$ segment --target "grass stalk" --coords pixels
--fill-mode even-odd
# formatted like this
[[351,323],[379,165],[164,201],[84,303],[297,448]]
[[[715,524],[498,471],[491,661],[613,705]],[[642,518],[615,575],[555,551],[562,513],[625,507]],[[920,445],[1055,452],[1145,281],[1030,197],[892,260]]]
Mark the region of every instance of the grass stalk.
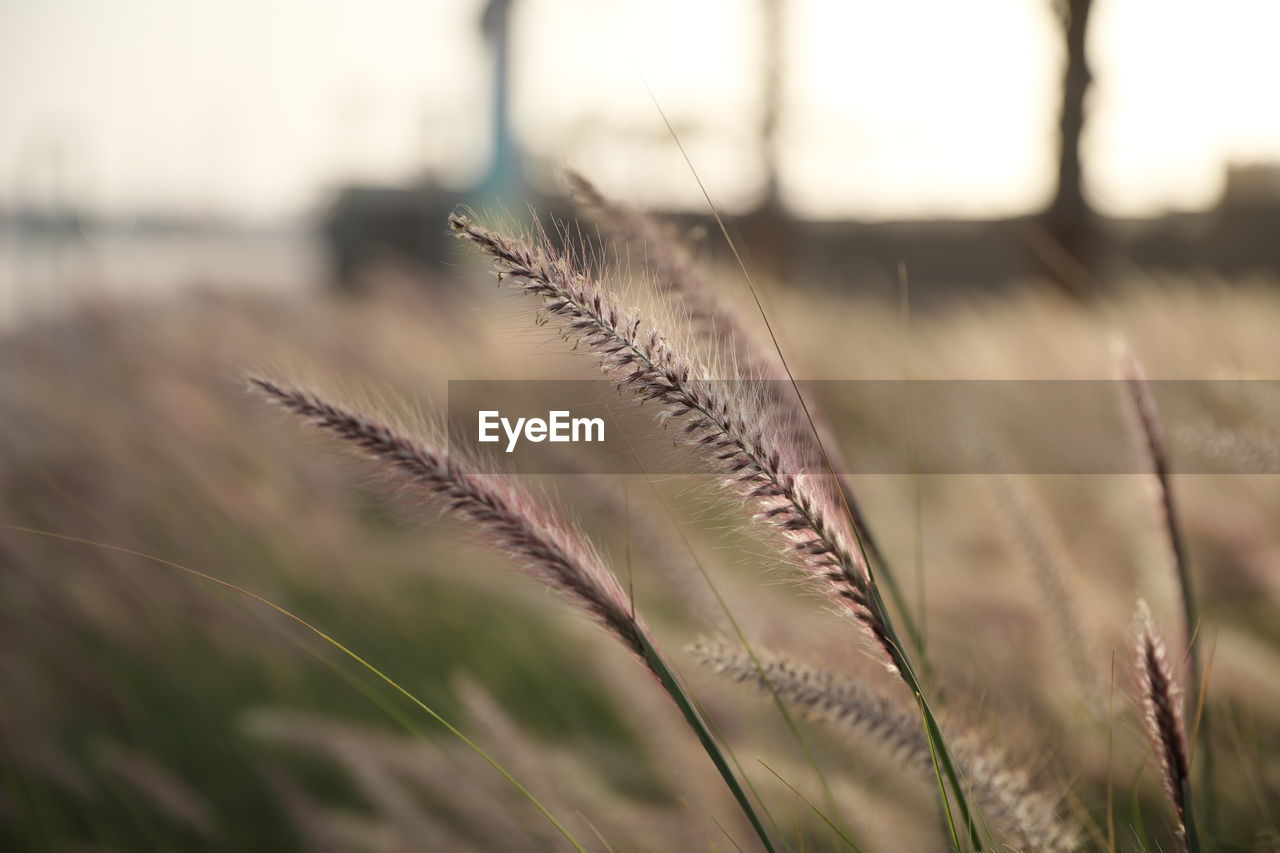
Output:
[[[976,850],[981,845],[966,793],[917,674],[892,623],[856,532],[842,523],[850,518],[849,506],[823,488],[830,480],[796,473],[805,470],[806,451],[797,449],[787,434],[769,429],[771,420],[752,400],[736,397],[719,384],[706,380],[707,371],[674,346],[671,336],[632,312],[620,309],[593,274],[542,239],[532,242],[494,232],[457,213],[449,219],[456,236],[477,246],[492,259],[499,280],[537,299],[567,342],[598,355],[602,372],[616,380],[619,389],[656,404],[661,421],[679,423],[682,439],[724,477],[722,483],[756,510],[753,516],[785,541],[787,554],[808,580],[836,598],[845,613],[880,647],[921,708],[928,737],[959,804],[961,815]],[[786,372],[808,425],[816,436],[820,433],[790,370]],[[829,455],[821,448],[825,469],[834,472]]]
[[1180,692],[1172,673],[1164,643],[1156,632],[1150,611],[1145,602],[1139,602],[1137,621],[1137,667],[1145,714],[1146,731],[1152,746],[1160,759],[1165,790],[1177,813],[1181,837],[1189,853],[1200,853],[1200,841],[1196,823],[1189,768],[1188,751]]
[[647,637],[640,636],[641,654],[646,663],[670,696],[692,730],[759,838],[765,850],[771,853],[776,853],[770,837],[756,813],[755,809],[726,760],[719,744],[660,654]]
[[283,386],[268,379],[252,378],[251,384],[273,402],[359,449],[362,454],[384,465],[400,482],[430,497],[522,563],[527,572],[570,600],[633,653],[655,676],[682,713],[769,853],[774,853],[773,844],[703,719],[656,649],[646,625],[636,615],[632,601],[586,537],[551,511],[545,502],[503,477],[476,473],[436,447],[409,436],[380,421],[329,402],[311,392]]
[[76,544],[86,545],[131,556],[175,570],[193,578],[227,590],[266,607],[296,624],[322,640],[383,682],[444,728],[489,765],[543,816],[575,851],[588,853],[568,829],[521,783],[502,765],[482,748],[410,691],[346,645],[294,612],[250,590],[193,568],[153,555],[133,549],[60,533],[6,524],[7,529]]
[[[829,783],[809,743],[804,737],[778,691],[768,678],[764,665],[738,620],[703,563],[668,503],[660,493],[648,471],[641,468],[646,483],[676,531],[702,579],[730,626],[737,640],[752,663],[758,676],[762,679],[789,731],[803,751],[807,761],[814,771],[823,790],[828,807],[839,817],[837,804]],[[857,845],[848,839],[849,829],[845,827],[837,831],[838,835],[857,850]],[[639,459],[628,437],[623,431],[623,440],[632,455]],[[819,811],[819,816],[830,825],[836,825],[832,819]]]
[[1142,441],[1156,482],[1161,518],[1172,556],[1182,611],[1185,641],[1188,657],[1188,697],[1200,703],[1196,720],[1196,750],[1200,756],[1201,793],[1206,834],[1214,838],[1216,818],[1214,752],[1210,724],[1210,710],[1207,702],[1202,701],[1207,692],[1199,637],[1201,625],[1193,585],[1189,554],[1179,520],[1172,482],[1172,469],[1157,404],[1141,365],[1135,356],[1128,354],[1123,363],[1124,378],[1141,431]]

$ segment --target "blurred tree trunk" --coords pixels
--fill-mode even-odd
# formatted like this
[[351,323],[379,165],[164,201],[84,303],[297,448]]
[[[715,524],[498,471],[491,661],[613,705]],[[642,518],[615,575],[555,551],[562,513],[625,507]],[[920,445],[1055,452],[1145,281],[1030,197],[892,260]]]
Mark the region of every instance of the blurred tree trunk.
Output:
[[1093,0],[1053,0],[1063,29],[1066,57],[1059,130],[1059,163],[1056,195],[1042,219],[1048,236],[1060,251],[1062,263],[1052,264],[1051,275],[1072,290],[1077,290],[1093,278],[1096,263],[1098,229],[1093,212],[1084,194],[1080,149],[1080,143],[1085,121],[1085,99],[1092,80],[1086,50],[1087,26]]

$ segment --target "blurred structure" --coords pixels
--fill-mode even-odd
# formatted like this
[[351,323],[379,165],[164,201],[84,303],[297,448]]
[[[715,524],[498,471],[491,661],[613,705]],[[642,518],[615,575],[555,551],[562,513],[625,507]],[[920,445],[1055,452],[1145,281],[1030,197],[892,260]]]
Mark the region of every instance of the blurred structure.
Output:
[[1228,170],[1225,190],[1222,206],[1224,211],[1247,214],[1255,213],[1280,206],[1280,164],[1274,163],[1233,164]]
[[779,127],[783,104],[785,51],[785,0],[762,0],[764,17],[762,37],[763,70],[764,74],[759,141],[764,174],[764,187],[758,207],[747,217],[744,224],[749,256],[769,274],[779,279],[785,279],[793,269],[791,225],[792,221],[782,200],[779,172]]
[[480,26],[492,56],[492,107],[491,111],[492,153],[489,169],[474,193],[480,197],[494,197],[515,201],[525,194],[526,188],[520,148],[514,138],[511,125],[512,57],[511,30],[511,16],[514,0],[489,0],[481,18]]
[[1125,260],[1145,269],[1166,271],[1205,270],[1229,277],[1256,274],[1275,275],[1280,269],[1280,205],[1280,163],[1233,164],[1228,167],[1225,190],[1216,210],[1206,213],[1179,214],[1152,220],[1133,220],[1114,223],[1115,238]]
[[491,159],[485,174],[475,186],[461,194],[447,192],[431,181],[408,187],[343,186],[325,224],[331,259],[333,280],[341,289],[356,289],[363,269],[382,260],[412,260],[441,271],[450,253],[445,224],[446,216],[461,203],[472,202],[478,207],[488,207],[500,201],[507,209],[520,210],[526,200],[545,210],[556,202],[541,196],[527,184],[521,151],[511,128],[511,17],[515,0],[489,0],[478,21],[492,60]]
[[[1279,166],[1263,164],[1230,167],[1226,192],[1217,210],[1133,220],[1100,217],[1091,207],[1084,186],[1080,149],[1092,76],[1085,49],[1093,0],[1052,0],[1061,29],[1065,58],[1059,115],[1056,190],[1045,211],[1004,220],[938,219],[873,223],[851,220],[814,221],[799,218],[784,204],[779,171],[779,127],[784,109],[786,0],[761,0],[762,99],[757,139],[765,179],[755,209],[725,220],[753,267],[787,286],[820,281],[828,286],[893,291],[899,263],[906,263],[917,295],[957,295],[969,290],[999,288],[1028,279],[1047,280],[1077,295],[1088,295],[1128,268],[1228,275],[1254,272],[1280,273],[1280,243],[1271,237],[1280,219]],[[428,180],[402,187],[348,186],[341,190],[325,224],[335,284],[345,289],[356,289],[363,270],[383,259],[396,259],[443,271],[453,254],[443,221],[458,204],[522,213],[527,204],[552,219],[574,217],[567,200],[548,195],[528,181],[528,161],[511,126],[511,21],[515,0],[489,0],[477,22],[486,39],[492,68],[490,127],[492,159],[483,176],[468,191],[449,191]],[[673,217],[689,229],[719,235],[709,210],[702,214],[678,214]],[[723,246],[717,236],[709,244]]]

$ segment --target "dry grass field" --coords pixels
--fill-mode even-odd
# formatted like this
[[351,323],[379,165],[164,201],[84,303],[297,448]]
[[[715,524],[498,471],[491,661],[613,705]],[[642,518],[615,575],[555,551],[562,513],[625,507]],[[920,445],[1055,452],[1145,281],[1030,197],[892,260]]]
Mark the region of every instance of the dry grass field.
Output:
[[[390,446],[383,422],[420,441],[446,402],[448,379],[594,378],[618,352],[557,325],[570,310],[558,296],[496,288],[479,251],[465,252],[447,282],[384,277],[367,297],[200,297],[93,305],[13,332],[0,342],[0,745],[0,838],[7,850],[752,850],[1038,850],[1271,850],[1280,848],[1280,481],[1268,474],[1202,473],[1227,440],[1265,471],[1275,465],[1278,396],[1235,403],[1231,429],[1210,435],[1167,421],[1169,480],[1195,608],[1195,658],[1187,653],[1182,585],[1140,427],[1121,437],[1137,473],[870,473],[846,478],[900,590],[881,599],[885,568],[866,574],[843,517],[809,518],[835,491],[821,474],[744,498],[718,487],[726,475],[749,493],[762,481],[740,454],[805,440],[793,405],[768,391],[728,403],[762,433],[695,476],[610,476],[586,453],[577,474],[520,479],[513,499],[503,477],[475,478]],[[804,380],[1116,379],[1121,340],[1154,379],[1279,379],[1280,290],[1273,281],[1170,280],[1133,273],[1087,307],[1035,286],[916,307],[907,324],[896,300],[755,283],[792,375]],[[739,271],[699,265],[706,298],[736,324],[730,344],[699,330],[698,307],[651,268],[605,273],[605,294],[673,334],[641,344],[716,365],[719,378],[774,358],[767,330]],[[356,413],[337,439],[301,424],[247,389],[248,372],[310,390]],[[829,443],[849,458],[900,423],[815,395]],[[1175,726],[1185,729],[1187,785],[1165,792],[1169,776]],[[1135,616],[1143,599],[1153,615],[1152,648],[1135,655]],[[661,376],[628,377],[636,362],[612,365],[620,399]],[[986,430],[975,420],[989,450],[1004,453],[1008,430]],[[1187,795],[1195,817],[1190,838],[1174,802]],[[924,425],[942,435],[974,427],[940,420]],[[342,444],[354,436],[375,459],[356,458]]]

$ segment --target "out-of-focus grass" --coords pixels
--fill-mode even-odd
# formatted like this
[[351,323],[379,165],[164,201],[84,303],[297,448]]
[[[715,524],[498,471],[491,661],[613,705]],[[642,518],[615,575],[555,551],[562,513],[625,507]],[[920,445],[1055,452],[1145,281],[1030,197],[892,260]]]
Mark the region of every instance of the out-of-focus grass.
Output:
[[[603,743],[625,752],[629,738],[610,702],[588,679],[574,677],[579,638],[558,628],[544,605],[495,567],[493,557],[458,544],[441,546],[431,516],[405,524],[359,472],[307,461],[317,447],[299,448],[291,430],[243,399],[238,372],[247,365],[219,338],[254,313],[245,306],[212,304],[88,314],[5,341],[3,467],[0,495],[4,523],[81,536],[156,554],[249,587],[343,639],[446,717],[463,718],[449,683],[461,671],[487,687],[500,704],[523,706],[522,723],[539,736],[590,752]],[[216,832],[203,839],[213,849],[286,849],[297,838],[260,770],[277,758],[241,729],[244,713],[264,706],[310,710],[363,726],[396,732],[406,720],[430,738],[445,737],[426,719],[311,637],[251,602],[127,555],[7,529],[2,531],[5,710],[1,715],[6,753],[3,833],[24,850],[95,840],[120,849],[198,848],[201,834],[158,816],[155,801],[98,765],[95,755],[107,744],[121,744],[157,763],[207,802]],[[354,806],[360,802],[340,771],[314,760],[301,762],[307,786]],[[658,795],[653,782],[629,762],[601,768],[634,791]],[[265,323],[256,330],[264,341],[273,336]]]
[[[0,343],[0,521],[119,544],[185,564],[254,590],[334,635],[474,735],[594,846],[593,825],[618,849],[678,849],[720,841],[713,817],[744,839],[673,714],[638,667],[608,651],[590,626],[483,550],[460,541],[427,510],[398,504],[369,477],[243,394],[243,369],[294,367],[367,393],[441,402],[448,377],[559,375],[572,363],[512,330],[511,310],[431,288],[385,292],[362,302],[234,299],[103,307],[23,330]],[[0,528],[0,746],[0,839],[8,849],[399,849],[434,837],[457,849],[558,849],[556,839],[434,725],[321,643],[258,606],[133,557]],[[1088,717],[1075,698],[1028,570],[978,477],[883,477],[857,481],[874,526],[898,566],[909,567],[918,537],[924,544],[930,653],[955,715],[1009,747],[1016,762],[1069,785],[1071,797],[1099,823],[1105,811],[1107,722]],[[1280,301],[1267,292],[1145,287],[1118,297],[1106,312],[1088,313],[1033,294],[916,317],[912,375],[932,377],[1110,377],[1108,336],[1122,328],[1156,376],[1267,375]],[[1234,843],[1248,847],[1273,832],[1280,763],[1280,636],[1277,623],[1280,491],[1269,478],[1177,478],[1212,650],[1223,821]],[[1159,539],[1142,487],[1122,478],[1028,478],[1061,538],[1102,683],[1117,653],[1114,770],[1121,849],[1137,849],[1128,795],[1143,754],[1126,679],[1129,617],[1138,594],[1171,620]],[[893,682],[859,651],[858,638],[818,602],[774,583],[768,551],[723,527],[731,512],[681,482],[658,485],[689,522],[694,543],[751,638],[892,690]],[[899,378],[904,357],[893,306],[845,298],[776,295],[776,324],[802,378]],[[892,757],[805,726],[844,815],[865,850],[917,849],[937,839],[927,786],[899,778]],[[807,850],[839,847],[809,808],[755,762],[759,757],[821,804],[811,771],[775,710],[677,659],[792,842],[803,832]],[[608,548],[668,647],[722,627],[697,580],[675,588],[691,569],[649,537],[631,542],[598,490],[560,481],[564,502]],[[1135,791],[1152,845],[1168,842],[1169,818],[1152,777]],[[913,489],[922,489],[924,529],[914,527]],[[633,483],[631,508],[642,514],[648,488]]]

